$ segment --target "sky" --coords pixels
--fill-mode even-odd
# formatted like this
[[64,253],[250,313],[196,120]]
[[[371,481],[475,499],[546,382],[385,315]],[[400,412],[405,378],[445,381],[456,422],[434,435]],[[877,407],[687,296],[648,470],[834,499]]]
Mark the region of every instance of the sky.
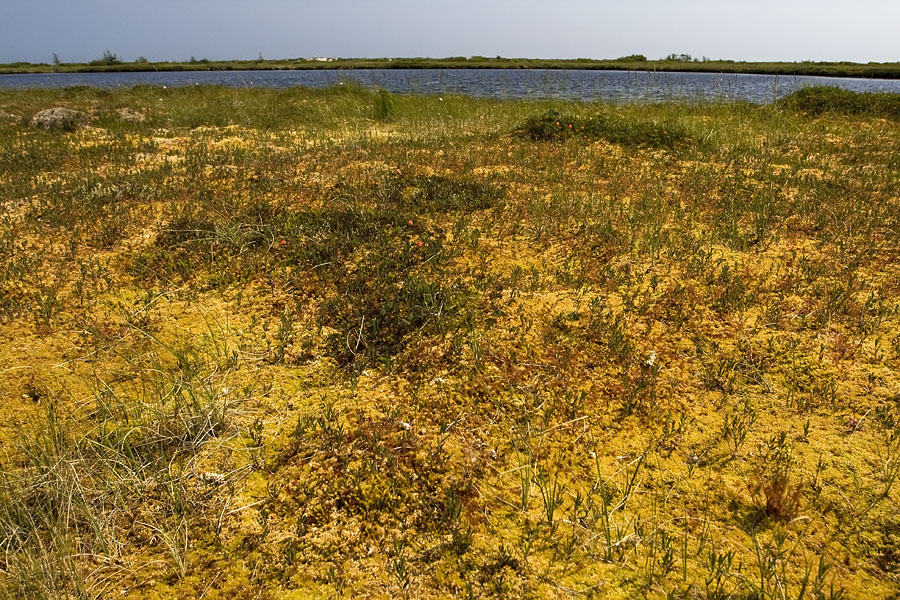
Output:
[[54,52],[62,62],[80,62],[100,58],[107,49],[126,62],[142,56],[152,61],[199,59],[221,60],[234,59],[318,57],[404,57],[491,56],[547,58],[610,58],[641,53],[652,59],[675,53],[739,60],[799,60],[900,61],[900,0],[644,0],[640,2],[592,0],[295,0],[0,0],[0,62],[51,62]]

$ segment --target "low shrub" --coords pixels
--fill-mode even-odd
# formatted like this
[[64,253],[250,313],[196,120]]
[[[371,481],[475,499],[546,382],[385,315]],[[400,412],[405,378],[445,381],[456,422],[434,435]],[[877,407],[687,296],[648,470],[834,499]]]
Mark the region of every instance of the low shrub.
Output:
[[861,93],[830,86],[815,86],[801,89],[783,98],[778,102],[778,106],[812,115],[819,115],[827,113],[880,116],[895,119],[900,118],[900,94],[890,93],[873,93],[869,92]]
[[599,113],[588,118],[562,114],[554,109],[543,114],[531,116],[514,131],[518,135],[534,141],[563,141],[571,139],[590,141],[601,139],[614,143],[630,146],[673,147],[687,143],[690,139],[686,132],[678,125],[666,122],[659,123],[622,118],[612,114]]
[[445,245],[446,233],[439,223],[445,214],[463,214],[494,207],[507,193],[502,187],[467,179],[424,175],[392,175],[366,186],[336,185],[316,207],[300,210],[257,203],[222,211],[180,206],[160,230],[153,245],[134,259],[132,273],[149,282],[177,279],[211,287],[248,281],[259,271],[291,278],[291,287],[296,290],[312,287],[331,290],[330,298],[322,304],[317,318],[320,324],[335,329],[329,348],[340,363],[368,365],[402,351],[408,334],[437,332],[463,299],[456,282],[447,279],[441,268],[453,251]]

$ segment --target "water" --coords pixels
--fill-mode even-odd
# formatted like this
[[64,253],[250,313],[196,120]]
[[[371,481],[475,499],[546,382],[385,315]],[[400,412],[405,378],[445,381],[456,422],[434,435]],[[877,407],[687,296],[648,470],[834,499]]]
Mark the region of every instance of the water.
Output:
[[617,102],[682,100],[742,100],[758,103],[770,102],[803,87],[818,85],[836,86],[855,91],[900,92],[900,80],[740,74],[579,70],[427,69],[394,69],[388,70],[209,71],[68,73],[0,75],[0,88],[56,88],[79,85],[111,88],[144,84],[174,86],[218,84],[235,87],[259,87],[282,88],[293,86],[322,87],[353,81],[399,93],[456,94],[495,98],[546,98],[613,101]]

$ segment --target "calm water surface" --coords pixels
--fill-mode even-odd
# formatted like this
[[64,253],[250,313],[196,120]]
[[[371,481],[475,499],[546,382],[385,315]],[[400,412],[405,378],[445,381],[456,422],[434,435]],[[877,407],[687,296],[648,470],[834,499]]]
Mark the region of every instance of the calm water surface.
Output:
[[711,100],[743,100],[758,103],[766,103],[800,88],[815,85],[832,85],[855,91],[883,91],[900,93],[900,80],[736,74],[578,70],[426,69],[390,70],[251,71],[212,71],[36,74],[0,75],[0,88],[56,88],[77,85],[111,88],[144,84],[171,86],[215,84],[237,87],[259,87],[282,88],[293,86],[322,87],[353,81],[399,93],[456,94],[496,98],[552,98],[624,102],[681,99],[692,101]]

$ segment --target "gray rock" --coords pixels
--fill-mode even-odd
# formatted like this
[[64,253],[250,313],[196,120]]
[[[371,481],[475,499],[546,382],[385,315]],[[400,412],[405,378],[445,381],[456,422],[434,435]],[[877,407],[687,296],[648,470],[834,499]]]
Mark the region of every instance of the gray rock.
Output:
[[34,115],[31,121],[32,125],[36,127],[52,130],[65,131],[72,131],[85,125],[88,119],[86,114],[81,112],[61,107],[56,107],[43,110]]
[[116,111],[119,118],[122,120],[127,122],[138,123],[145,121],[146,117],[143,113],[133,110],[129,108],[121,108]]

